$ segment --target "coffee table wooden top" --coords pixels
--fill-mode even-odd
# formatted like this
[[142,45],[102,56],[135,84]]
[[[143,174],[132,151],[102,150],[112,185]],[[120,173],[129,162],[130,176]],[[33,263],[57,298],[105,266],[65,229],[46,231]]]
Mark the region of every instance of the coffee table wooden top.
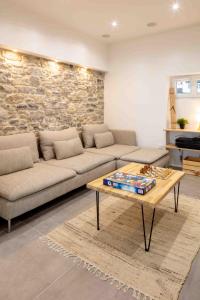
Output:
[[156,186],[145,195],[141,195],[126,191],[103,185],[103,179],[114,173],[118,171],[127,173],[135,175],[139,174],[140,170],[144,165],[136,163],[131,163],[121,168],[103,176],[87,184],[88,188],[96,191],[105,193],[110,194],[114,196],[129,200],[132,200],[141,204],[146,204],[152,206],[156,206],[169,192],[181,179],[185,173],[181,171],[172,170],[172,174],[166,179],[156,179]]

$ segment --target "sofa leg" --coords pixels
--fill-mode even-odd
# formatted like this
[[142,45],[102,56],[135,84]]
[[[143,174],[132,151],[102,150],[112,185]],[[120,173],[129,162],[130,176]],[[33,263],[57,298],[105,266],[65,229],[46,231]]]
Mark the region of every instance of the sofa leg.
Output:
[[11,219],[9,219],[8,222],[8,233],[12,232],[11,231]]

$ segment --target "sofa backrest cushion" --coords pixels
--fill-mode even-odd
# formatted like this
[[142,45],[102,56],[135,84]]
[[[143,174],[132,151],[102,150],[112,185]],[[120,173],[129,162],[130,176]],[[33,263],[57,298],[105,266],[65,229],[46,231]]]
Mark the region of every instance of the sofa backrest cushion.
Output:
[[96,133],[94,136],[94,137],[96,148],[100,149],[101,148],[113,145],[114,143],[114,138],[112,133],[108,131],[104,133]]
[[75,127],[71,127],[73,128],[70,128],[58,131],[40,131],[39,136],[40,134],[40,145],[43,156],[45,160],[49,160],[55,158],[55,155],[53,143],[56,141],[66,141],[75,138],[79,137],[78,133]]
[[82,135],[85,148],[90,148],[95,146],[94,135],[94,134],[98,133],[102,133],[108,131],[108,129],[107,125],[103,124],[96,124],[92,125],[85,125],[83,126],[83,130]]
[[33,163],[32,154],[30,148],[31,147],[22,147],[20,148],[16,148],[5,150],[0,150],[0,176],[8,174],[26,169],[31,168],[33,167]]
[[34,163],[39,162],[39,155],[38,150],[36,136],[35,137],[34,133],[23,133],[21,134],[17,134],[5,136],[0,136],[0,150],[6,150],[14,148],[26,147],[26,146],[30,147],[31,152],[33,161]]
[[75,156],[83,153],[84,151],[81,141],[79,137],[65,141],[58,141],[54,142],[54,148],[56,156],[56,159],[60,160]]

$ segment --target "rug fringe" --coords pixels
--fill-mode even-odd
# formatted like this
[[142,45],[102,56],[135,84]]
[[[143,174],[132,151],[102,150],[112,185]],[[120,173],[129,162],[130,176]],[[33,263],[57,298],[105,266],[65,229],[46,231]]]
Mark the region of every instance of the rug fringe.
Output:
[[111,275],[103,272],[96,266],[81,258],[71,253],[65,249],[64,248],[64,247],[57,243],[51,240],[50,238],[43,236],[44,237],[40,237],[40,240],[46,244],[47,244],[48,248],[49,248],[54,251],[67,258],[71,258],[76,265],[85,269],[96,277],[104,281],[109,281],[110,284],[115,286],[117,289],[122,291],[125,293],[129,291],[131,293],[132,297],[134,297],[138,300],[156,300],[150,296],[146,295],[130,286],[122,282],[115,278]]

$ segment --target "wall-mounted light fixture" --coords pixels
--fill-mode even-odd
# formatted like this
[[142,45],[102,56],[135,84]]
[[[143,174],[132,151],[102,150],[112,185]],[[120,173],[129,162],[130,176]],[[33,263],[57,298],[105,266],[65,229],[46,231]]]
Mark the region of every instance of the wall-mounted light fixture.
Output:
[[51,72],[55,73],[59,72],[60,68],[60,66],[58,62],[54,60],[49,60],[48,63],[49,68],[51,71]]
[[4,59],[4,61],[8,64],[19,66],[21,65],[22,56],[17,53],[17,51],[7,50],[3,50],[2,55]]
[[85,78],[87,78],[88,74],[88,68],[86,67],[80,67],[79,70],[80,75],[81,75]]

